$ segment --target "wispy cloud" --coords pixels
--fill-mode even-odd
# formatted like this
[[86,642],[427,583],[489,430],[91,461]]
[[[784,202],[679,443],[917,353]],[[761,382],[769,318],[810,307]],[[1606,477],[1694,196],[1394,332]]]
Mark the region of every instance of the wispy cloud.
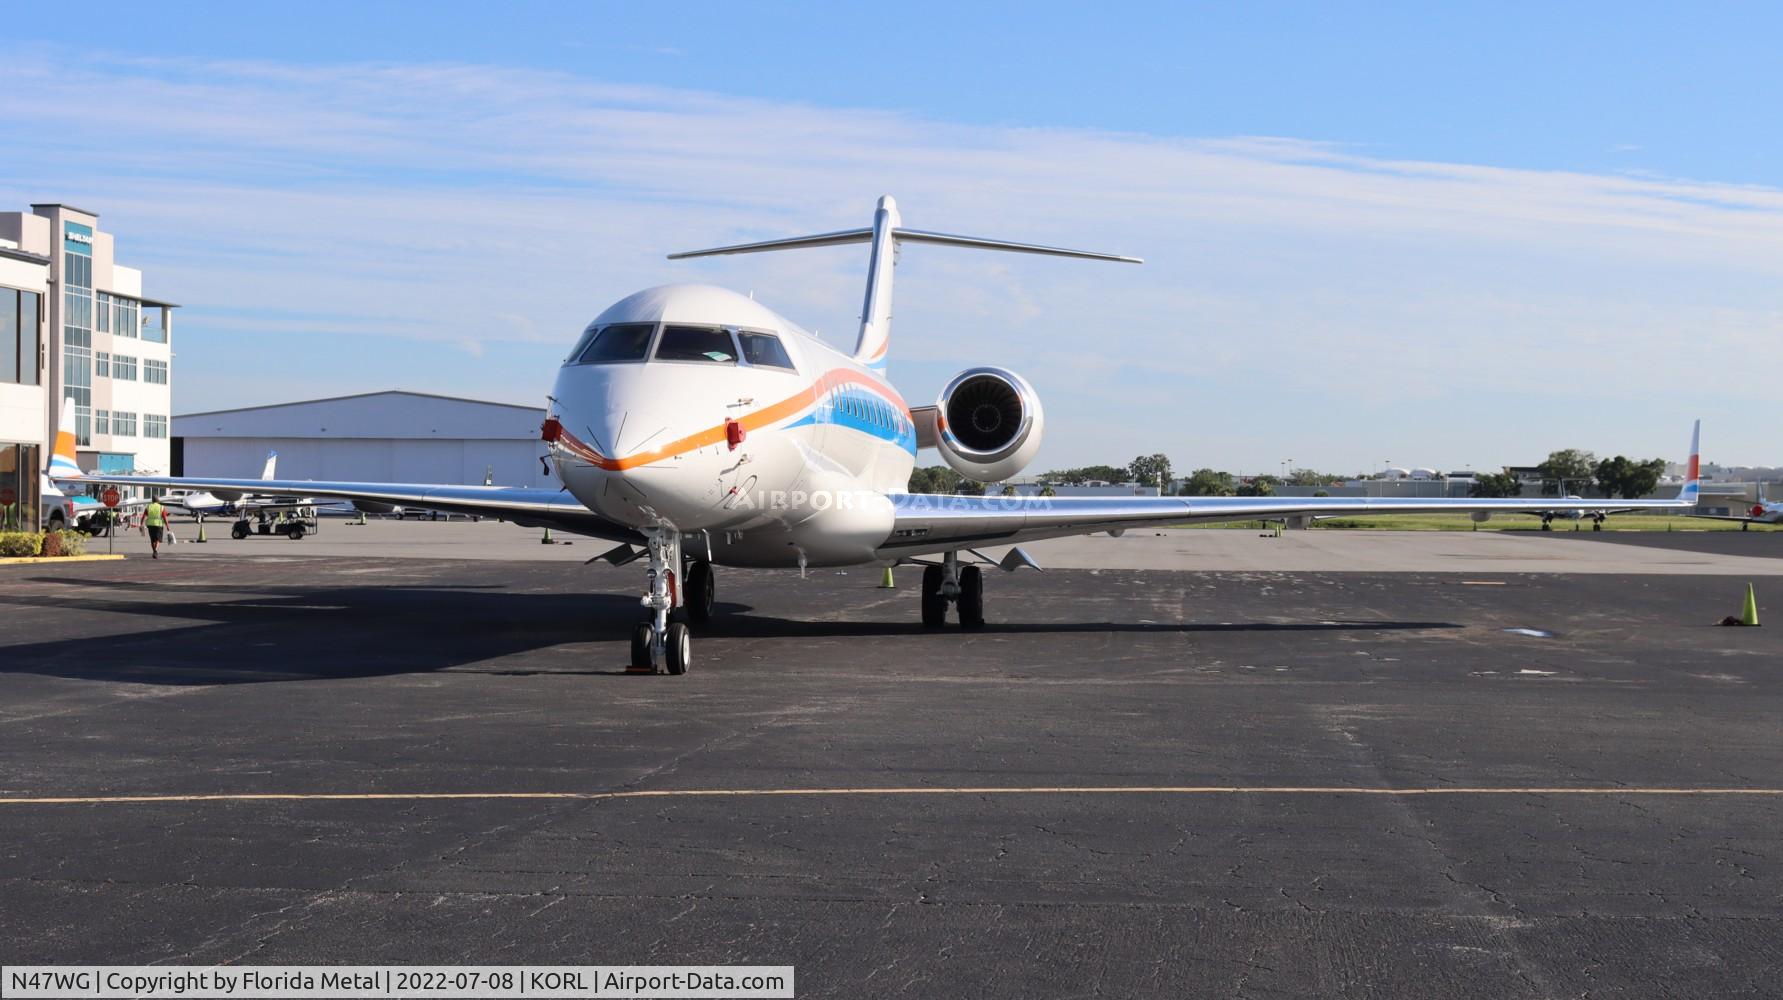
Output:
[[146,269],[150,290],[191,304],[178,327],[181,409],[237,404],[281,393],[244,375],[243,338],[306,335],[329,357],[348,350],[354,363],[299,374],[346,391],[399,384],[522,399],[541,395],[564,343],[608,302],[649,283],[706,279],[748,291],[838,343],[851,341],[863,264],[858,251],[825,251],[670,265],[664,252],[730,241],[863,224],[876,194],[896,193],[911,225],[1143,254],[1145,268],[997,257],[913,246],[900,263],[894,373],[918,397],[962,365],[998,361],[1025,370],[1047,396],[1053,439],[1044,461],[1099,461],[1108,447],[1172,451],[1180,462],[1235,464],[1270,448],[1360,465],[1376,452],[1483,466],[1569,445],[1656,453],[1702,410],[1721,457],[1760,459],[1773,441],[1749,415],[1774,403],[1783,296],[1783,191],[1694,180],[1375,159],[1351,148],[1272,137],[1189,139],[1078,130],[962,126],[889,111],[779,103],[496,67],[453,65],[309,65],[112,58],[18,48],[0,65],[0,190],[14,203],[51,198],[93,204],[118,233],[121,257]]

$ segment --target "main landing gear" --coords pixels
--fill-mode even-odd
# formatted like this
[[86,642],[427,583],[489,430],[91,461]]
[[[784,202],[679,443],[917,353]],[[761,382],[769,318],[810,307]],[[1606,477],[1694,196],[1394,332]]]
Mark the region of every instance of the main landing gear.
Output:
[[976,566],[959,567],[957,550],[946,553],[942,564],[925,566],[921,596],[921,612],[923,624],[931,629],[945,626],[949,602],[956,606],[961,627],[971,629],[982,627],[984,623],[982,570]]
[[[633,670],[655,672],[662,667],[671,675],[684,675],[691,667],[691,629],[687,621],[671,620],[675,608],[684,608],[687,619],[697,624],[711,620],[715,601],[715,576],[711,562],[698,559],[683,563],[681,536],[675,529],[653,529],[646,532],[648,549],[647,590],[640,602],[648,611],[648,618],[636,626],[632,632],[630,665]],[[684,571],[678,573],[673,567],[682,567]]]

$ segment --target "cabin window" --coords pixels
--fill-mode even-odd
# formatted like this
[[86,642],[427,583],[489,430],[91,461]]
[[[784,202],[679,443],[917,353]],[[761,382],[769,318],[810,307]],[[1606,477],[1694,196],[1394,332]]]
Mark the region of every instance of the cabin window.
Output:
[[772,367],[794,370],[795,366],[778,338],[772,334],[745,332],[739,332],[738,336],[744,358],[750,365]]
[[654,328],[653,324],[635,324],[612,324],[599,329],[576,357],[576,364],[605,364],[643,361],[646,356]]
[[666,325],[655,355],[656,360],[663,361],[734,364],[737,360],[736,350],[729,332],[723,329]]

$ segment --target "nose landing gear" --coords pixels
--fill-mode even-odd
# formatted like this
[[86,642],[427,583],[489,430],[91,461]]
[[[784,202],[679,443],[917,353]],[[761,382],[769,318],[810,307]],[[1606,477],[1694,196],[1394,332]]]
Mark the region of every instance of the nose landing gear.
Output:
[[921,596],[921,612],[923,624],[931,629],[945,626],[948,604],[955,604],[962,628],[973,629],[984,626],[982,570],[976,566],[959,567],[958,550],[946,552],[942,564],[925,566]]
[[672,610],[683,603],[674,567],[681,566],[681,534],[671,527],[646,530],[648,552],[647,591],[640,601],[651,616],[634,629],[631,644],[631,666],[633,670],[655,672],[660,664],[672,675],[684,675],[691,666],[691,633],[686,623],[669,621]]

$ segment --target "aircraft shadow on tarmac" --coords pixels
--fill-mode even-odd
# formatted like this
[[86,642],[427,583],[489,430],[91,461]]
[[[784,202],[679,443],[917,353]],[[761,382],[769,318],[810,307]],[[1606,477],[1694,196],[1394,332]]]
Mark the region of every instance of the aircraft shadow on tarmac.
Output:
[[[147,627],[111,634],[77,634],[22,642],[0,635],[0,672],[178,686],[356,678],[466,668],[482,673],[623,675],[625,642],[640,613],[637,597],[625,594],[524,592],[477,585],[239,587],[220,600],[214,586],[39,578],[39,582],[76,582],[87,591],[80,601],[33,595],[0,596],[0,605],[60,609],[91,622],[150,622]],[[1316,622],[1156,623],[1152,622],[994,623],[975,634],[1160,634],[1236,632],[1374,632],[1455,629],[1462,625],[1434,621],[1329,620]],[[714,619],[697,629],[710,638],[838,640],[938,634],[917,622],[802,620],[754,614],[749,604],[718,602]],[[600,653],[577,652],[535,669],[503,658],[592,643],[606,646]]]

